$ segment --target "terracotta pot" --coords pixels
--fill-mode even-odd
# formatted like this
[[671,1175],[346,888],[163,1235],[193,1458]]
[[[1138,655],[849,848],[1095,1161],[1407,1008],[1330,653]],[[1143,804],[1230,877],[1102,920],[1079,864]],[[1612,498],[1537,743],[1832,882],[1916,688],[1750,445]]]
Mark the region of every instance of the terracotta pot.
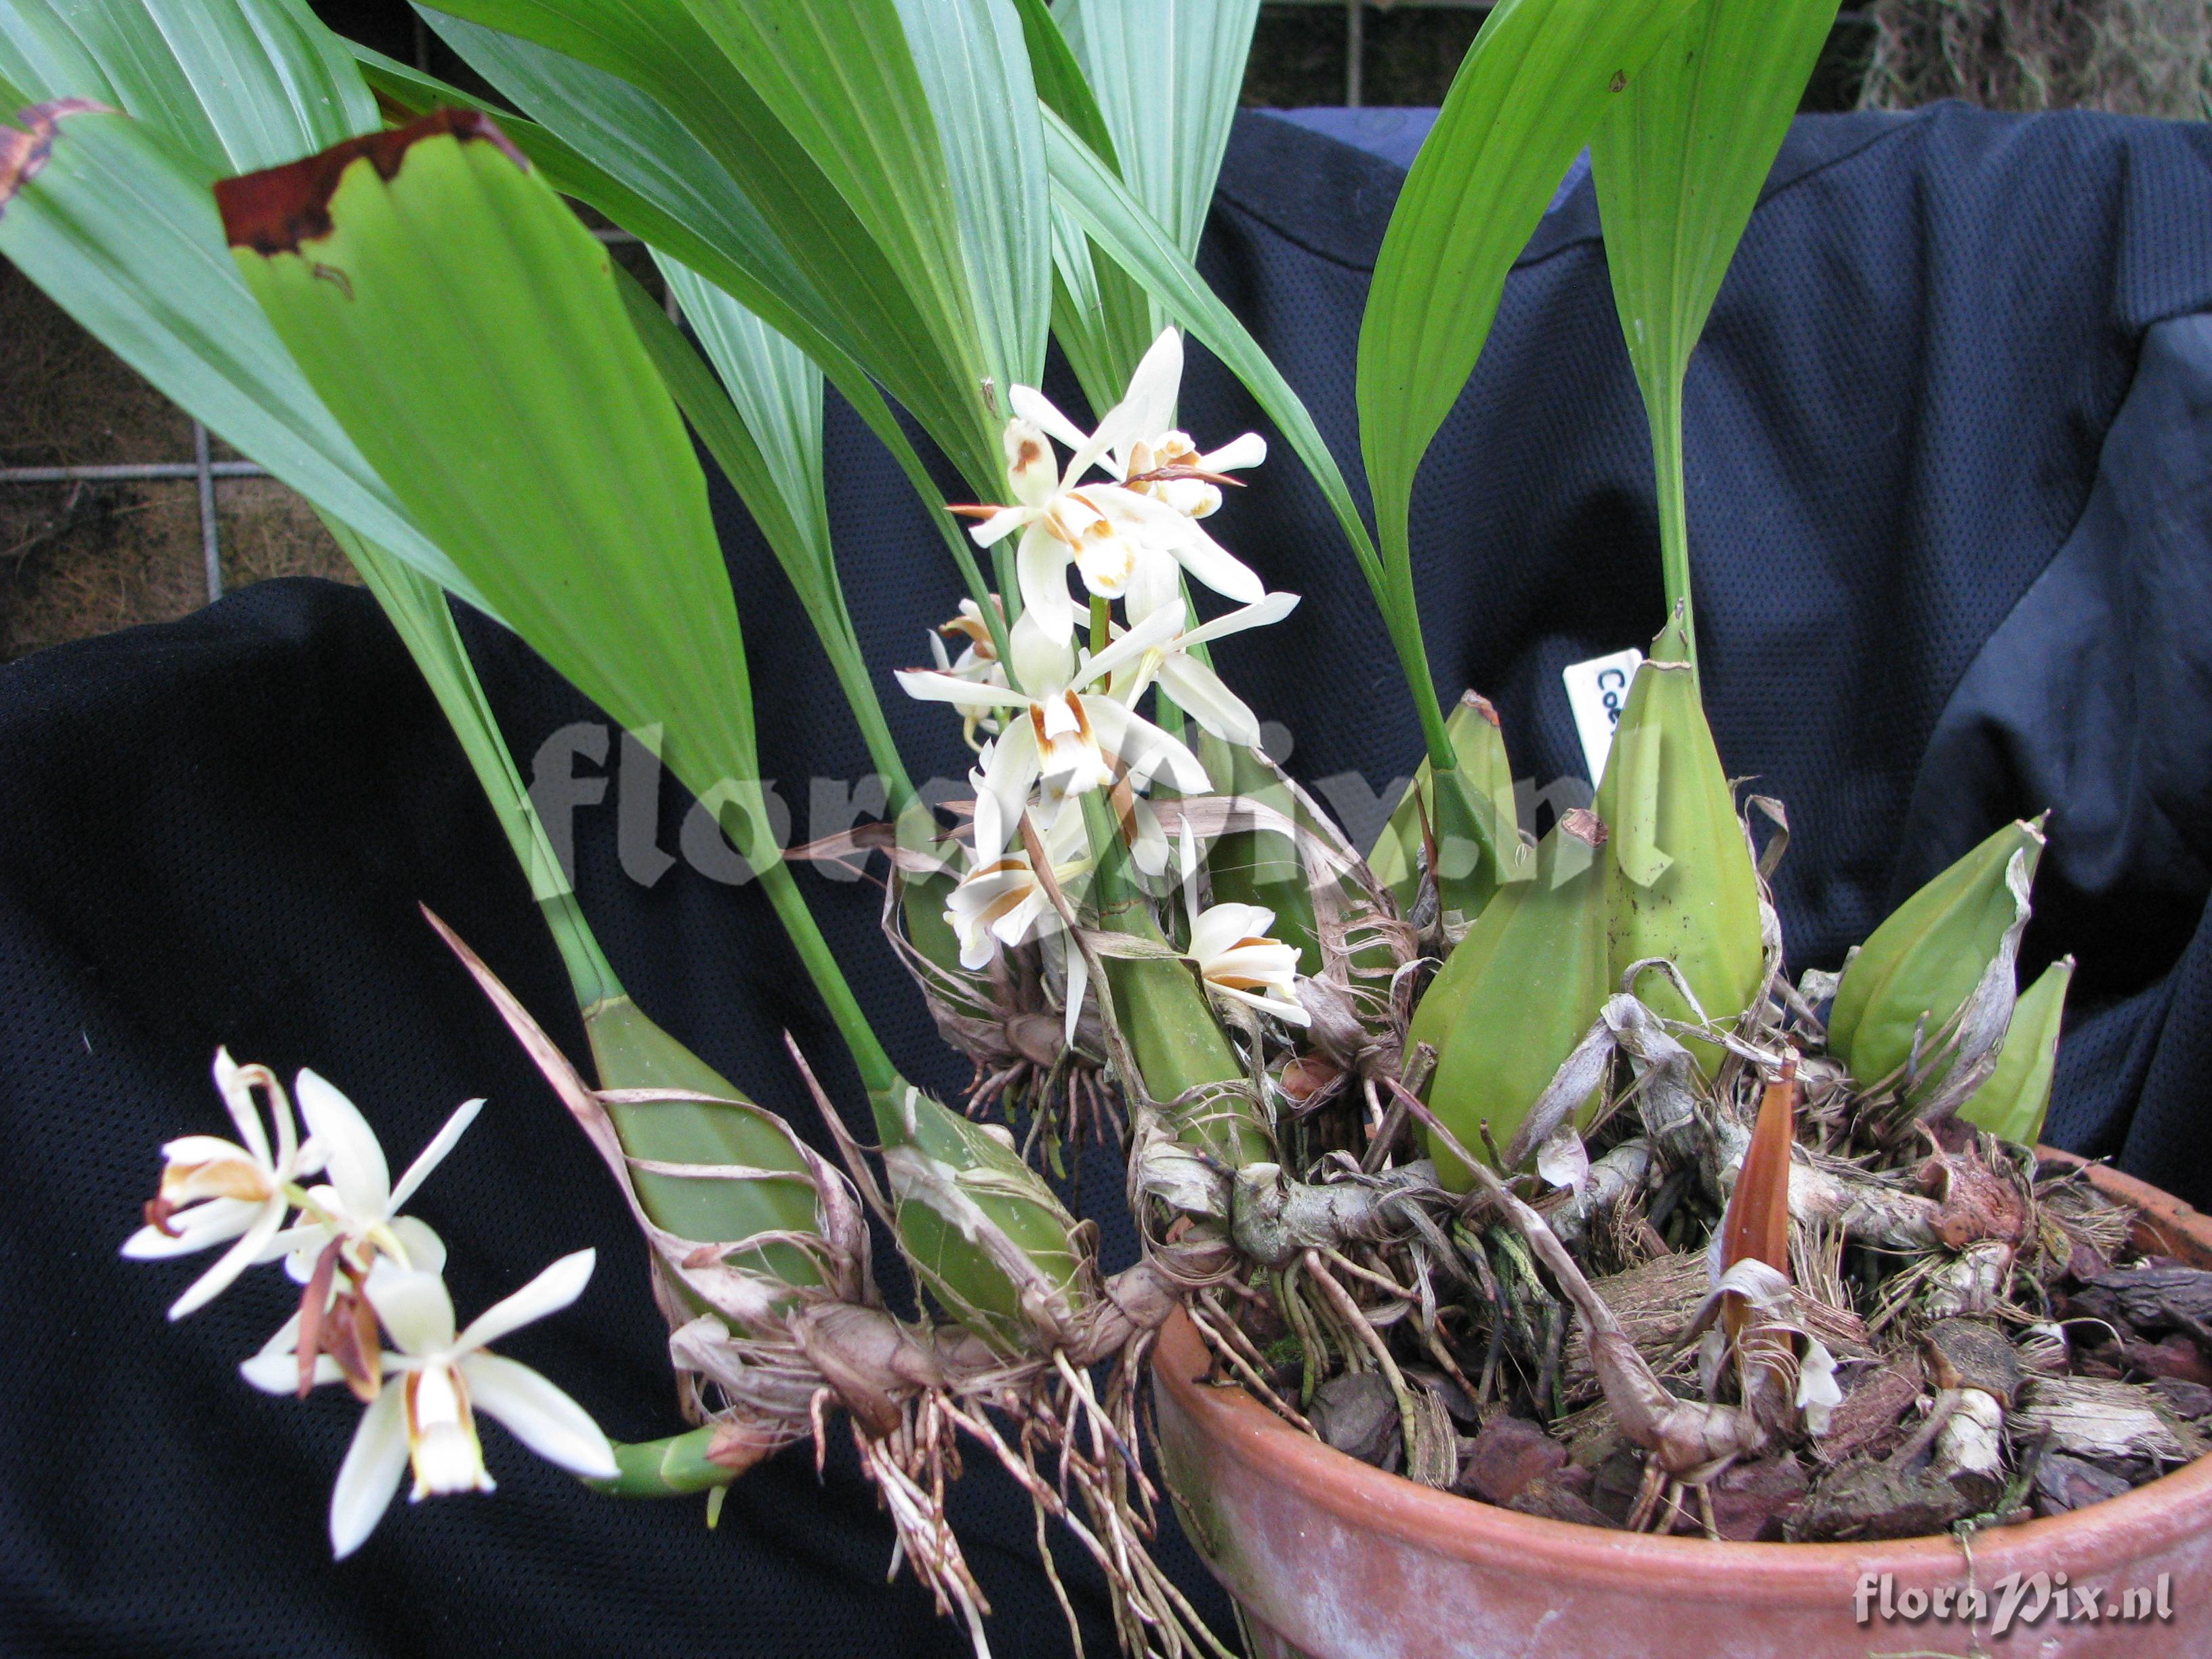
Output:
[[[1862,1545],[1742,1543],[1639,1535],[1528,1516],[1422,1487],[1359,1462],[1295,1431],[1239,1389],[1201,1384],[1208,1358],[1196,1330],[1179,1316],[1163,1333],[1153,1366],[1161,1458],[1185,1530],[1249,1620],[1257,1659],[1617,1659],[1631,1654],[1652,1659],[1869,1659],[1869,1656],[2015,1655],[2194,1659],[2212,1656],[2212,1457],[2082,1511],[1984,1532],[1973,1540],[1972,1565],[1949,1536]],[[2098,1168],[2096,1183],[2145,1212],[2138,1242],[2198,1266],[2212,1267],[2212,1218],[2144,1184]],[[1955,1595],[1972,1584],[1990,1598],[1991,1614],[1971,1627],[1956,1618],[1901,1617],[1940,1589]],[[2151,1617],[2117,1621],[2113,1611],[2130,1589],[2151,1592]],[[2064,1612],[2034,1594],[2038,1573],[2068,1589]],[[2008,1582],[2018,1587],[2014,1618],[2001,1633],[1996,1617]],[[2102,1619],[2090,1622],[2074,1592],[2097,1591]],[[1883,1617],[1878,1586],[1887,1574],[1894,1617]]]

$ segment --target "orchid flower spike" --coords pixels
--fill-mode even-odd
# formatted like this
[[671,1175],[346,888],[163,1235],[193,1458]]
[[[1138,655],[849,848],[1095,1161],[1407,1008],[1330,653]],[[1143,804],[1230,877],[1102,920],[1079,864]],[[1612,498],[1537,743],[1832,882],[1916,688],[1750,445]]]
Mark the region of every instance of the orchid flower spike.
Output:
[[1294,994],[1298,955],[1296,948],[1267,936],[1274,912],[1261,906],[1223,902],[1201,911],[1192,921],[1188,954],[1210,989],[1249,1005],[1292,1025],[1307,1025],[1310,1018]]
[[[380,1262],[368,1280],[367,1295],[397,1351],[381,1355],[383,1374],[402,1381],[379,1392],[359,1423],[333,1491],[329,1528],[334,1555],[342,1559],[358,1548],[375,1528],[410,1463],[415,1473],[410,1502],[436,1494],[493,1490],[474,1417],[479,1408],[498,1420],[533,1452],[583,1477],[606,1480],[618,1473],[611,1446],[585,1409],[538,1371],[488,1351],[489,1344],[574,1302],[595,1267],[595,1253],[586,1249],[556,1261],[525,1287],[489,1309],[457,1335],[452,1300],[439,1275]],[[269,1393],[290,1393],[297,1376],[296,1357],[274,1344],[240,1367],[248,1382]],[[317,1381],[337,1380],[337,1367],[326,1358],[317,1361]]]
[[[153,1260],[193,1253],[227,1240],[237,1241],[168,1310],[168,1318],[177,1320],[205,1305],[264,1255],[299,1194],[298,1182],[324,1168],[324,1149],[317,1139],[300,1141],[289,1100],[276,1077],[265,1066],[238,1066],[222,1048],[213,1059],[213,1079],[240,1138],[238,1143],[208,1135],[186,1135],[162,1146],[165,1165],[157,1197],[146,1205],[146,1224],[125,1241],[121,1252],[128,1259]],[[262,1123],[255,1091],[264,1095],[276,1144]]]

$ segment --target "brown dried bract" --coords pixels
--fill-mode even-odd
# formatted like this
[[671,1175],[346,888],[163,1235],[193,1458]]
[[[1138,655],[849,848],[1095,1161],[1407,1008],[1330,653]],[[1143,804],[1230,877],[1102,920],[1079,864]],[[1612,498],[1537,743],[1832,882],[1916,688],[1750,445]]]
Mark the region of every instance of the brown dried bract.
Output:
[[330,203],[346,170],[357,160],[367,159],[384,180],[394,179],[412,146],[423,140],[442,137],[489,142],[527,171],[529,162],[488,114],[471,110],[441,108],[404,126],[349,140],[298,161],[217,182],[214,188],[229,245],[267,255],[299,252],[303,244],[331,234]]

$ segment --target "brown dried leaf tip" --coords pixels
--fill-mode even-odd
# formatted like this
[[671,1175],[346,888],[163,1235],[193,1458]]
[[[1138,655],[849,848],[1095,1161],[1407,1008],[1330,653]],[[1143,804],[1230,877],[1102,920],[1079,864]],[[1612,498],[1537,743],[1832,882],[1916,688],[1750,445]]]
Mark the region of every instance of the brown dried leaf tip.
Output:
[[38,174],[47,161],[60,118],[72,114],[89,112],[116,113],[111,107],[89,100],[70,97],[27,107],[15,112],[15,126],[0,126],[0,216],[21,190]]
[[346,170],[355,161],[366,158],[387,182],[396,176],[414,143],[444,136],[491,143],[526,171],[528,161],[488,114],[467,109],[441,108],[404,126],[349,140],[297,161],[216,182],[214,190],[229,245],[268,255],[298,252],[302,243],[328,235],[332,228],[328,206]]

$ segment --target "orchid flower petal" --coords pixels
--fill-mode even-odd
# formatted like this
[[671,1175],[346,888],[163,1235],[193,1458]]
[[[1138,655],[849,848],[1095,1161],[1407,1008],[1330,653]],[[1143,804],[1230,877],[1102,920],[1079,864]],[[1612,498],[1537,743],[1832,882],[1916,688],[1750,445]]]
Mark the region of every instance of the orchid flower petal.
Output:
[[1088,695],[1084,699],[1085,710],[1099,739],[1116,752],[1131,769],[1155,776],[1164,771],[1170,784],[1186,794],[1204,793],[1210,787],[1210,780],[1197,757],[1176,738],[1109,697]]
[[349,1217],[365,1222],[382,1220],[393,1203],[387,1161],[375,1134],[356,1105],[342,1092],[312,1069],[302,1068],[295,1084],[300,1109],[315,1139],[324,1148],[329,1177]]
[[219,1048],[213,1061],[213,1076],[228,1112],[240,1133],[243,1145],[260,1164],[270,1164],[273,1158],[251,1083],[245,1075],[246,1070],[233,1061],[225,1048]]
[[1211,906],[1194,919],[1190,929],[1188,954],[1202,962],[1212,958],[1234,945],[1240,939],[1265,936],[1274,919],[1273,911],[1263,907],[1239,902],[1225,902]]
[[1059,486],[1052,451],[1043,432],[1027,420],[1018,418],[1007,422],[1002,441],[1010,486],[1018,502],[1032,510],[1048,501]]
[[1184,520],[1184,532],[1170,549],[1189,576],[1210,589],[1241,604],[1255,604],[1266,599],[1267,591],[1258,575],[1216,542],[1194,523]]
[[1164,647],[1179,634],[1181,619],[1164,609],[1152,614],[1123,632],[1103,650],[1086,658],[1074,682],[1078,687],[1097,684],[1123,665],[1138,659],[1148,651]]
[[1000,507],[987,519],[970,526],[968,532],[972,541],[980,547],[991,547],[1017,529],[1034,520],[1037,509],[1031,504],[1019,503]]
[[260,1212],[237,1241],[168,1310],[167,1317],[174,1322],[201,1308],[235,1281],[255,1260],[264,1245],[277,1231],[283,1217],[284,1206],[279,1200],[260,1206]]
[[585,1290],[595,1266],[596,1251],[588,1248],[556,1260],[529,1283],[479,1315],[451,1346],[464,1352],[484,1347],[517,1329],[570,1305]]
[[894,671],[894,677],[905,694],[916,700],[944,702],[981,713],[1021,704],[1025,699],[1001,686],[995,686],[933,670],[904,669]]
[[1270,625],[1283,620],[1296,609],[1301,599],[1298,594],[1284,592],[1271,592],[1257,601],[1239,607],[1191,629],[1182,637],[1182,645],[1206,642],[1258,627]]
[[1248,747],[1258,745],[1261,736],[1255,715],[1212,670],[1191,658],[1174,655],[1162,661],[1158,672],[1161,683],[1174,702],[1208,732],[1232,744]]
[[238,1200],[217,1198],[179,1212],[169,1218],[175,1237],[149,1225],[137,1230],[123,1244],[121,1255],[132,1260],[160,1260],[194,1253],[246,1233],[265,1206]]
[[1025,614],[1033,615],[1044,636],[1055,642],[1066,641],[1073,634],[1075,607],[1067,588],[1066,574],[1071,550],[1042,525],[1033,523],[1025,530],[1016,555],[1017,577]]
[[1115,412],[1124,413],[1131,436],[1150,438],[1164,434],[1172,426],[1184,368],[1184,350],[1181,331],[1171,325],[1163,331],[1143,356],[1133,374],[1124,397]]
[[399,1211],[449,1153],[481,1111],[485,1103],[479,1098],[463,1103],[453,1113],[410,1165],[391,1193],[386,1213]]
[[1268,453],[1265,438],[1256,433],[1247,432],[1224,446],[1199,456],[1199,465],[1206,471],[1218,472],[1248,469],[1263,464]]
[[[259,1353],[238,1366],[241,1377],[259,1391],[276,1397],[296,1394],[300,1367],[295,1352]],[[319,1386],[343,1380],[344,1373],[333,1358],[325,1354],[317,1356],[313,1372],[313,1384]]]
[[1067,636],[1052,637],[1030,611],[1024,611],[1009,629],[1008,646],[1012,666],[1028,696],[1043,696],[1067,687],[1074,677],[1075,655]]
[[1086,434],[1036,388],[1017,384],[1009,389],[1009,403],[1014,415],[1033,425],[1072,451],[1082,448],[1089,441]]
[[618,1472],[609,1440],[580,1405],[538,1371],[511,1359],[483,1352],[471,1352],[457,1362],[476,1408],[493,1416],[535,1454],[578,1475],[606,1480]]
[[409,1461],[403,1389],[395,1387],[383,1389],[366,1410],[356,1431],[333,1490],[328,1525],[335,1559],[343,1559],[355,1552],[374,1530],[396,1493]]
[[993,817],[987,826],[980,811],[976,821],[975,849],[977,859],[986,860],[998,857],[1017,836],[1019,819],[1041,769],[1033,723],[1025,718],[1012,723],[1004,735],[994,743],[981,770],[981,792],[991,799]]
[[406,1254],[408,1267],[413,1270],[434,1274],[443,1273],[448,1255],[441,1237],[431,1227],[415,1216],[401,1216],[391,1222],[391,1229]]
[[451,1296],[438,1274],[426,1271],[398,1268],[380,1259],[365,1291],[380,1320],[404,1354],[423,1357],[446,1351],[454,1346],[454,1314]]

